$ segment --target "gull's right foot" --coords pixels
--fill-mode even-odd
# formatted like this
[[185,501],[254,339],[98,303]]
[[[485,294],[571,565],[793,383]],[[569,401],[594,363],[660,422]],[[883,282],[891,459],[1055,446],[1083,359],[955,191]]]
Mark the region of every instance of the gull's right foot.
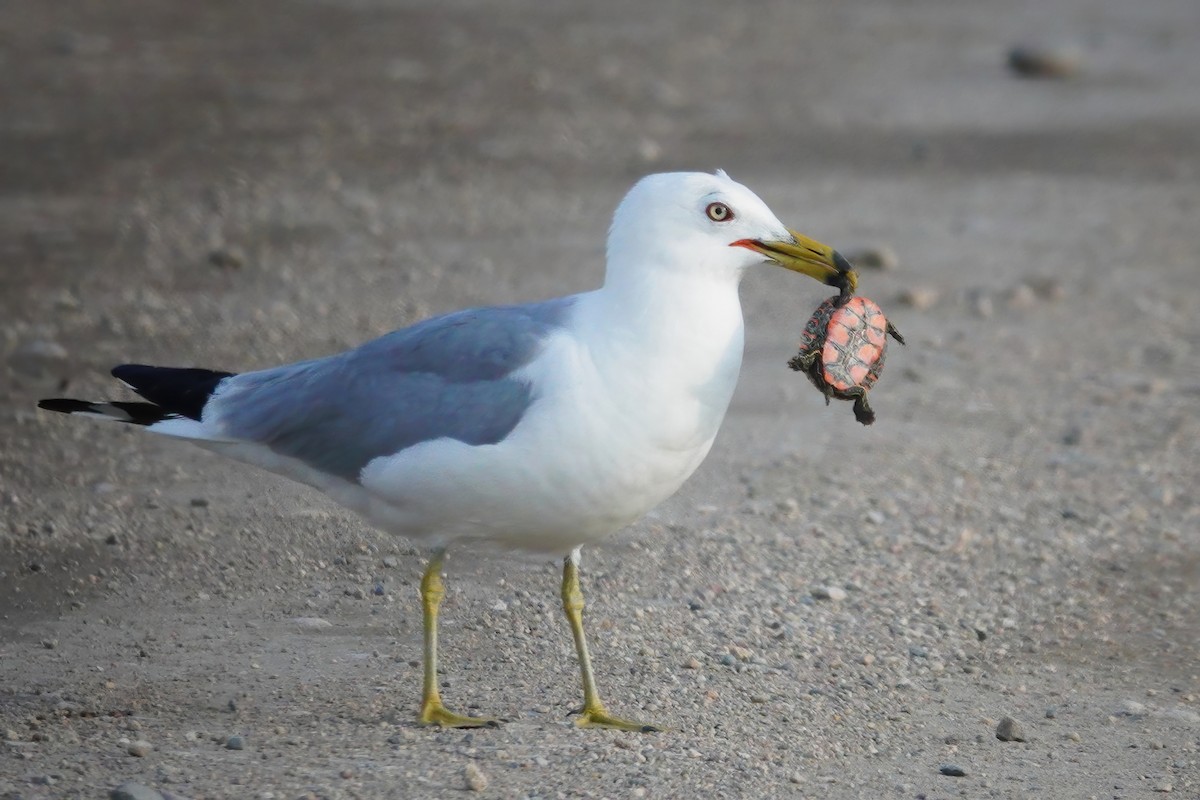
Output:
[[484,727],[493,728],[499,727],[499,721],[491,718],[472,717],[461,715],[450,711],[439,701],[434,702],[426,702],[423,706],[417,720],[420,725],[427,726],[437,726],[445,728],[480,728]]

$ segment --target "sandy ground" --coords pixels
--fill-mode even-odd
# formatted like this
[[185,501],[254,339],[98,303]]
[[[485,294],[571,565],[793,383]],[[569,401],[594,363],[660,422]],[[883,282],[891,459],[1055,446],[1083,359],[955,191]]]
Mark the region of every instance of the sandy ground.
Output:
[[[1200,797],[1200,366],[1200,49],[1200,14],[1193,0],[1056,0],[1052,2],[646,3],[286,2],[30,2],[5,4],[0,38],[0,798],[101,797],[127,779],[182,798],[567,797]],[[862,429],[844,403],[831,407],[784,365],[821,287],[775,269],[748,276],[743,288],[749,338],[741,386],[713,454],[679,495],[584,559],[588,620],[603,691],[614,710],[659,721],[671,730],[651,735],[574,730],[568,714],[579,698],[573,651],[557,605],[557,565],[539,559],[452,554],[443,627],[446,701],[510,721],[496,731],[432,731],[412,725],[420,677],[419,554],[291,483],[139,431],[36,412],[41,395],[113,396],[108,367],[126,360],[241,370],[329,352],[432,314],[466,305],[542,298],[597,285],[609,213],[626,188],[647,171],[723,167],[754,188],[793,226],[844,250],[885,244],[901,264],[862,279],[907,337],[873,396],[880,422]],[[1004,67],[1008,47],[1025,41],[1077,47],[1081,70],[1069,80],[1021,80]],[[1020,723],[1025,741],[998,741],[994,730],[1005,715]]]

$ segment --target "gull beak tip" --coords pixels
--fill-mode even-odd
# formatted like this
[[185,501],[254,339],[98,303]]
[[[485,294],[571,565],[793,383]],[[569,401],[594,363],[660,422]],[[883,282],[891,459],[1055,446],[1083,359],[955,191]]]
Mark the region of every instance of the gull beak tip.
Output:
[[856,272],[851,264],[842,254],[828,246],[794,231],[788,231],[788,238],[771,241],[753,240],[740,240],[731,244],[747,248],[763,255],[768,260],[787,269],[807,275],[825,284],[838,289],[843,297],[847,297],[856,290],[858,281]]

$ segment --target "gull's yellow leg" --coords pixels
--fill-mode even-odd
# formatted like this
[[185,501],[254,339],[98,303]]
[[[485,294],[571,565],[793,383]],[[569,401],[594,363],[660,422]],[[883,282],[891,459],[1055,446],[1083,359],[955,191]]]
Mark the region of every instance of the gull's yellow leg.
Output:
[[563,579],[561,592],[564,610],[572,630],[581,672],[585,702],[575,724],[581,727],[599,727],[641,732],[654,732],[663,730],[659,727],[621,718],[610,715],[600,700],[593,673],[582,621],[582,613],[585,604],[580,586],[578,568],[580,551],[577,547],[564,561]]
[[419,724],[458,728],[469,727],[494,727],[498,724],[494,719],[474,718],[450,712],[443,704],[439,694],[437,678],[437,647],[439,606],[445,594],[445,590],[441,575],[445,552],[439,549],[433,555],[421,581],[420,590],[423,607],[424,639],[424,681],[422,702],[418,720]]

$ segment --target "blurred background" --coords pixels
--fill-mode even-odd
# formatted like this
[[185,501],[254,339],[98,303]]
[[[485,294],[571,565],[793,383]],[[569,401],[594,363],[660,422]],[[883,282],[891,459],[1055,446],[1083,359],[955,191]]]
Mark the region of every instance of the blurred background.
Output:
[[[679,495],[585,564],[598,581],[602,676],[619,663],[613,694],[683,730],[633,753],[557,732],[574,694],[570,653],[544,566],[464,561],[446,644],[451,672],[469,688],[498,687],[483,711],[552,725],[507,727],[474,754],[506,796],[587,795],[560,766],[613,758],[594,796],[809,795],[846,797],[948,791],[937,764],[957,758],[971,767],[964,797],[1005,790],[1109,796],[1113,784],[1196,793],[1200,551],[1200,366],[1200,6],[1193,0],[613,2],[306,0],[174,2],[27,0],[0,5],[0,610],[0,718],[25,741],[10,784],[39,797],[55,791],[25,779],[83,763],[73,780],[91,788],[152,767],[98,756],[119,736],[93,729],[31,745],[26,727],[65,685],[87,709],[131,708],[160,715],[145,733],[163,747],[157,765],[197,796],[228,796],[227,773],[289,788],[332,784],[357,797],[411,784],[360,765],[355,742],[422,777],[414,796],[459,784],[463,744],[436,736],[398,745],[373,725],[416,691],[415,554],[284,482],[128,430],[40,416],[33,403],[44,395],[113,396],[110,365],[130,361],[242,370],[333,352],[429,315],[465,306],[539,299],[598,286],[610,213],[629,185],[649,171],[723,169],[756,190],[786,223],[861,260],[862,292],[880,301],[904,334],[872,399],[881,421],[865,430],[784,366],[821,289],[778,270],[749,275],[742,289],[749,337],[742,386],[710,460]],[[285,749],[286,774],[178,739],[181,729],[230,730],[226,701],[235,695],[257,723],[271,719],[306,743]],[[265,659],[263,642],[286,643],[268,667],[308,692],[293,708],[237,662]],[[993,747],[992,722],[1011,710],[1051,755]],[[318,615],[335,621],[339,637],[303,638],[285,620]],[[342,727],[321,746],[306,711],[326,705]],[[221,647],[162,648],[180,633]],[[348,652],[385,651],[357,672]],[[679,757],[693,772],[644,767]]]
[[[28,304],[30,284],[50,283],[116,318],[129,291],[189,290],[188,310],[216,336],[242,340],[249,317],[271,313],[269,297],[298,311],[310,301],[347,344],[406,315],[472,302],[529,297],[551,263],[586,256],[589,266],[562,270],[553,286],[579,290],[596,284],[607,215],[625,188],[647,171],[725,168],[765,196],[794,226],[847,248],[861,241],[886,245],[911,265],[954,266],[977,282],[1037,259],[1065,228],[1108,235],[1113,221],[1089,205],[1090,181],[1193,181],[1199,60],[1190,45],[1198,12],[1188,0],[1128,4],[1075,0],[1002,4],[931,2],[582,4],[365,2],[66,2],[8,4],[1,25],[3,67],[0,181],[4,309],[11,320],[46,315]],[[1025,206],[1037,220],[1056,210],[1063,219],[1019,231],[986,231],[989,208]],[[953,186],[953,206],[915,206],[914,190]],[[1092,270],[1115,268],[1106,240],[1077,255]],[[1007,64],[1014,47],[1035,53],[1024,79]],[[1140,253],[1156,231],[1129,230]],[[876,221],[869,213],[886,204],[890,213]]]

